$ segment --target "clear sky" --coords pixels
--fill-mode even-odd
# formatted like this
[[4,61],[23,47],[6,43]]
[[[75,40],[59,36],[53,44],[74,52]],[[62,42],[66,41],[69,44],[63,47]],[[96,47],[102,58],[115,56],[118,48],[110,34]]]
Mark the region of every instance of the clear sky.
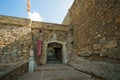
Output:
[[[39,13],[42,18],[42,21],[45,22],[60,23],[62,23],[63,20],[68,11],[68,10],[73,2],[75,0],[31,0],[31,11],[32,13],[35,12]],[[16,16],[19,17],[28,18],[27,10],[26,9],[27,5],[25,4],[27,4],[27,0],[0,0],[0,15]]]

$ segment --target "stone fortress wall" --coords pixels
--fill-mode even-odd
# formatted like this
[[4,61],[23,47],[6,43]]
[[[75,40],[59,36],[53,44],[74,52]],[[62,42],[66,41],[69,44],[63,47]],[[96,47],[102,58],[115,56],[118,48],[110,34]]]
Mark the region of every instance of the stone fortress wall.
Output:
[[[30,24],[29,26],[30,20],[28,19],[20,18],[5,16],[2,16],[1,14],[0,19],[0,70],[3,72],[0,72],[0,74],[10,72],[5,70],[8,70],[10,68],[18,67],[16,66],[24,63],[22,62],[26,62],[26,65],[28,62],[30,57],[30,53],[33,52],[34,52],[34,57],[36,62],[39,63],[40,60],[43,63],[41,64],[46,64],[46,57],[47,47],[49,43],[55,42],[63,45],[63,48],[66,48],[65,50],[63,49],[63,51],[65,51],[64,55],[66,55],[68,50],[69,46],[67,45],[69,41],[68,40],[68,33],[69,27],[66,25],[55,24],[51,23],[37,22],[32,22],[31,26]],[[39,58],[35,55],[37,55],[37,40],[40,39],[41,39],[42,43],[42,56],[43,57]],[[63,59],[67,60],[68,59],[67,56]],[[27,70],[28,67],[25,66],[25,70]],[[23,65],[19,66],[21,68],[22,66]]]
[[74,44],[73,47],[73,55],[75,55],[76,56],[71,56],[71,60],[69,64],[79,70],[90,74],[93,74],[100,77],[104,78],[108,80],[119,80],[120,78],[120,0],[75,0],[72,6],[69,10],[69,12],[63,22],[63,24],[67,24],[71,27],[69,28],[72,29],[73,35],[72,34]]
[[[69,41],[68,40],[68,32],[69,28],[68,25],[55,24],[51,23],[37,22],[32,22],[31,26],[30,24],[29,26],[30,20],[28,19],[20,18],[4,16],[0,16],[0,60],[1,58],[0,62],[2,66],[3,63],[3,65],[7,64],[8,65],[12,63],[16,64],[25,60],[29,60],[31,50],[32,52],[33,50],[35,57],[36,58],[37,58],[36,53],[37,55],[37,40],[40,39],[41,39],[42,43],[42,55],[43,57],[41,59],[43,60],[41,60],[43,64],[46,64],[46,55],[47,45],[50,43],[54,42],[62,44],[66,48],[65,52],[66,50],[65,54],[67,54],[67,49],[70,47],[67,45]],[[40,60],[40,58],[39,57],[39,62]]]
[[0,64],[4,64],[15,63],[20,62],[18,61],[22,62],[22,60],[28,60],[30,51],[32,50],[32,43],[31,30],[28,28],[23,26],[23,24],[20,24],[24,22],[25,23],[30,22],[26,19],[12,18],[13,17],[0,16],[0,57],[1,61],[0,59]]

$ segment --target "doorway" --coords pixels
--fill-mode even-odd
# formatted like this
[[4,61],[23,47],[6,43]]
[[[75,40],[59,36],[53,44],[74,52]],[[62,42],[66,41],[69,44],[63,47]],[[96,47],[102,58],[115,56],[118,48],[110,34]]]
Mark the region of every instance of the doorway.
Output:
[[55,64],[62,63],[62,45],[58,43],[49,43],[47,47],[47,63],[50,64]]

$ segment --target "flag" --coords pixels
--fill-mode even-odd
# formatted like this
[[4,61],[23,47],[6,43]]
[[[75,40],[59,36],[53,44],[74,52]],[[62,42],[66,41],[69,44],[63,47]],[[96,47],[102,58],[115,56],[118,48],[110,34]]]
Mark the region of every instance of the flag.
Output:
[[41,52],[42,41],[39,39],[37,41],[37,57],[41,57],[42,53]]
[[28,0],[27,3],[27,11],[30,12],[30,0]]

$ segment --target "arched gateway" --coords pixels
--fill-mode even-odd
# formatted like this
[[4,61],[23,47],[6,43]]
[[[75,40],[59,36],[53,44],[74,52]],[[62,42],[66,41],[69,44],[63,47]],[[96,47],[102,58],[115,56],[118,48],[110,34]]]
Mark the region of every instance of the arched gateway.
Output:
[[55,43],[49,43],[47,47],[47,63],[54,63],[52,64],[58,63],[62,63],[62,59],[63,61],[62,56],[62,44],[57,43],[53,42]]
[[44,53],[43,51],[43,56],[42,61],[43,59],[42,63],[44,64],[46,64],[53,63],[51,64],[58,63],[67,63],[67,52],[66,48],[67,50],[66,46],[66,42],[54,41],[50,41],[48,42],[44,42],[44,48],[43,46]]

